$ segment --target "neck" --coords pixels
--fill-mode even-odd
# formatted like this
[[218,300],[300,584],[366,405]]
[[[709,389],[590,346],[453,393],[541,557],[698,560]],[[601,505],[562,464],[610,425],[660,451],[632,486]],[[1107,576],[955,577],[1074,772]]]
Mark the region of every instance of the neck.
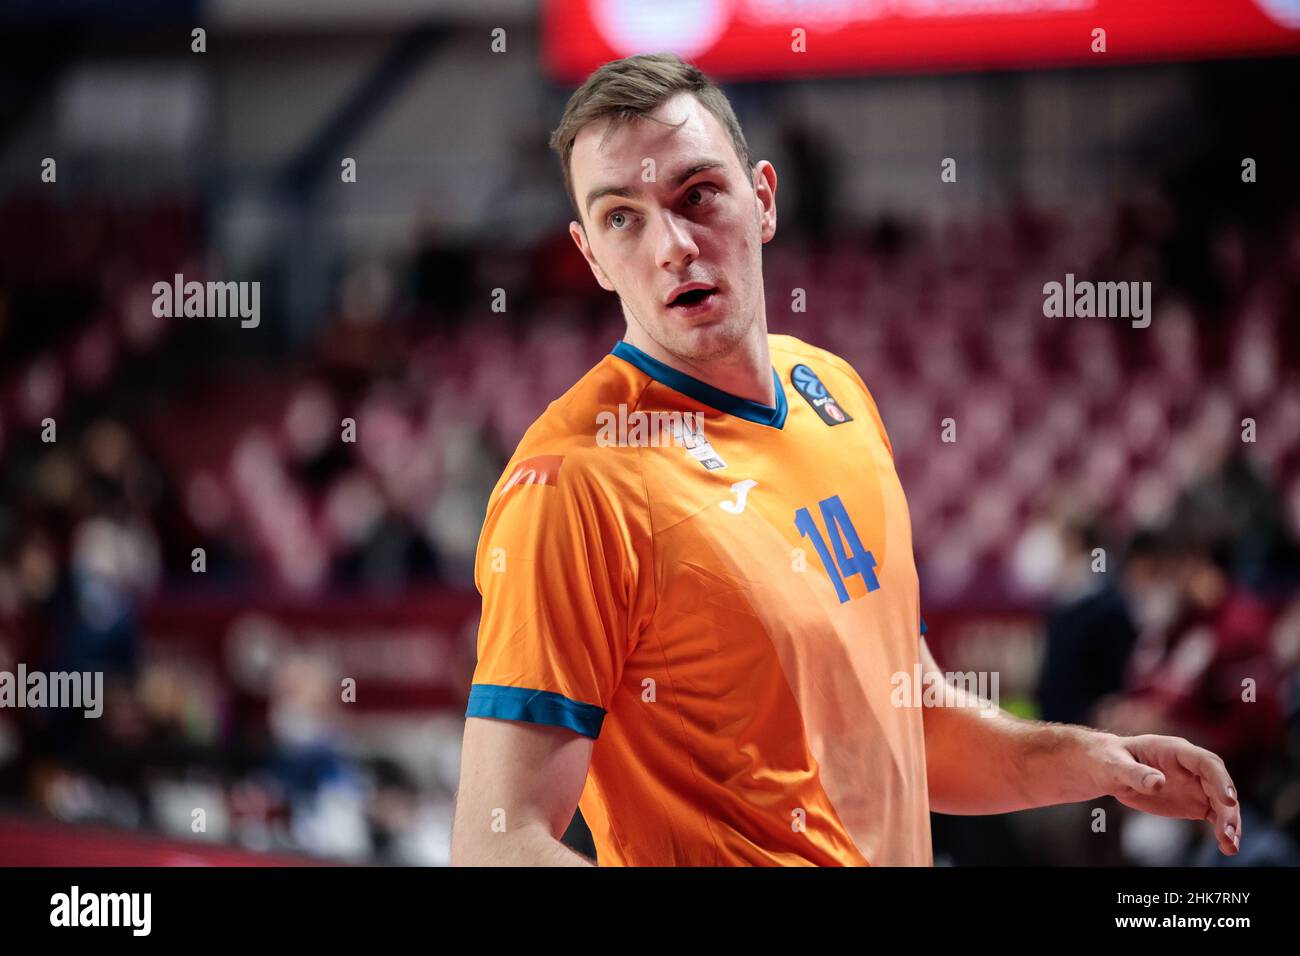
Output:
[[650,338],[636,322],[630,322],[625,341],[666,365],[730,394],[771,407],[776,403],[769,347],[764,323],[756,323],[752,334],[748,335],[730,352],[715,359],[694,361],[667,351]]

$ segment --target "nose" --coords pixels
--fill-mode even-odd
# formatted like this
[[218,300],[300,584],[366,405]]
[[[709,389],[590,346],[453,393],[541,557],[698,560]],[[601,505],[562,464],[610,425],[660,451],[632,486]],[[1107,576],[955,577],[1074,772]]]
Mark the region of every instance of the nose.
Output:
[[659,264],[668,271],[679,271],[683,267],[690,264],[699,254],[699,250],[690,233],[681,220],[670,211],[666,211],[660,219],[661,227],[658,238],[657,253]]

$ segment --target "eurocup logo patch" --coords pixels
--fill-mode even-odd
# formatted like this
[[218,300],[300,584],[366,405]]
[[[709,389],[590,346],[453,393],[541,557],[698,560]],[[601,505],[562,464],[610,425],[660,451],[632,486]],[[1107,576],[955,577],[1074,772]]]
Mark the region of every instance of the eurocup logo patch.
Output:
[[832,426],[854,420],[834,399],[814,371],[804,364],[798,364],[792,369],[791,380],[796,389],[808,402],[826,424]]

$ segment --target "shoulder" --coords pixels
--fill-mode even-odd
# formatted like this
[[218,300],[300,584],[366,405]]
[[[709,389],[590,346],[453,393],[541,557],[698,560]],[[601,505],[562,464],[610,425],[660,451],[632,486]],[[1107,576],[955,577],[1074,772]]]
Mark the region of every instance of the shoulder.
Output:
[[773,358],[773,363],[781,375],[788,378],[793,368],[801,364],[810,368],[820,376],[828,376],[837,380],[834,384],[844,385],[864,393],[871,400],[870,393],[862,379],[849,362],[832,352],[810,344],[790,335],[769,334],[769,349]]
[[640,480],[635,455],[619,453],[626,450],[603,447],[596,441],[603,415],[618,411],[620,405],[635,409],[647,382],[625,363],[607,355],[560,397],[551,402],[525,432],[492,491],[490,505],[499,500],[503,493],[522,483],[548,484],[563,490],[565,494],[583,497],[604,490],[606,496],[615,498]]
[[[849,362],[834,353],[805,342],[793,336],[769,334],[769,347],[774,365],[784,380],[794,381],[794,370],[799,366],[809,369],[822,386],[819,391],[829,390],[841,405],[846,405],[851,412],[864,409],[875,425],[883,442],[892,456],[892,447],[875,399],[862,378]],[[846,396],[856,396],[856,400],[845,401]]]
[[496,546],[541,557],[536,566],[543,570],[547,561],[559,560],[575,566],[586,561],[603,561],[609,566],[635,567],[650,536],[649,501],[636,448],[603,447],[597,443],[598,415],[623,403],[634,407],[645,384],[622,371],[631,367],[608,356],[563,395],[551,403],[526,431],[489,494],[477,551],[475,582],[483,594],[484,572]]

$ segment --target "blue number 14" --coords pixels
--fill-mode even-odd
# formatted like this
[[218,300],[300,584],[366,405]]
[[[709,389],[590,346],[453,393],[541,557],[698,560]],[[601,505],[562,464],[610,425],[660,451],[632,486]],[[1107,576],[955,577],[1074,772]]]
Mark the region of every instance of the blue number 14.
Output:
[[848,602],[849,596],[843,580],[861,574],[869,593],[881,587],[875,573],[876,562],[871,552],[864,549],[859,536],[840,499],[837,494],[818,503],[835,552],[833,560],[824,538],[807,508],[801,508],[796,512],[795,523],[802,536],[809,538],[836,590],[840,603]]

